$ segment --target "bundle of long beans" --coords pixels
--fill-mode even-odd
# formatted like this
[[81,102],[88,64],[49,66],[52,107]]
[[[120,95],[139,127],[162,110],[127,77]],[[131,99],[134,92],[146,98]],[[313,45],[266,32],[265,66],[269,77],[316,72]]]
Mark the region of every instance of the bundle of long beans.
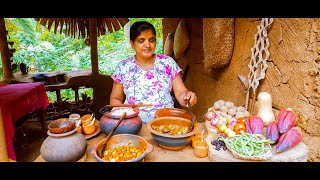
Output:
[[270,144],[271,144],[275,143],[269,139],[267,139],[263,136],[259,134],[242,133],[231,138],[229,138],[219,137],[219,139],[223,140],[227,146],[230,151],[234,154],[235,151],[241,158],[248,159],[259,160],[260,156],[262,160],[270,158],[272,148]]

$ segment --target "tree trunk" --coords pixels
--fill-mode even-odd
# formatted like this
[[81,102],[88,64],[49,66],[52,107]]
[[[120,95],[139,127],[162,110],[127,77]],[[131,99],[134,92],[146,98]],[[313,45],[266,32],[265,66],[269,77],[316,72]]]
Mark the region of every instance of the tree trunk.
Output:
[[2,61],[2,65],[4,77],[4,79],[9,79],[13,78],[13,73],[11,68],[11,64],[9,51],[7,39],[6,35],[6,31],[4,18],[0,18],[0,32],[4,32],[2,33],[0,33],[0,49]]

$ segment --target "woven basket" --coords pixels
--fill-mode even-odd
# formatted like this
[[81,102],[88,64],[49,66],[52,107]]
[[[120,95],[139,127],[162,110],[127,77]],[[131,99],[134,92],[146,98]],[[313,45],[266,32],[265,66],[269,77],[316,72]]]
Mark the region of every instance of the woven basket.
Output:
[[189,46],[190,42],[190,37],[187,27],[187,23],[186,19],[183,18],[179,23],[177,28],[175,32],[174,39],[173,50],[174,48],[174,55],[176,59],[178,59],[182,58],[183,55]]
[[204,68],[209,69],[221,68],[229,64],[233,53],[234,41],[234,18],[203,18],[203,42],[204,58],[203,62]]
[[173,47],[174,39],[174,35],[172,33],[168,33],[168,34],[165,41],[164,48],[163,53],[164,51],[164,55],[171,56],[172,58],[173,52]]
[[[226,145],[227,147],[235,158],[247,160],[258,161],[264,161],[270,159],[272,156],[272,151],[271,149],[265,150],[265,151],[262,155],[256,156],[247,156],[240,154],[234,150],[227,144]],[[271,145],[266,143],[265,148],[271,148]],[[264,138],[262,135],[258,134],[255,135],[259,136],[257,137]],[[230,139],[241,135],[237,135],[233,137],[229,137],[226,139]]]

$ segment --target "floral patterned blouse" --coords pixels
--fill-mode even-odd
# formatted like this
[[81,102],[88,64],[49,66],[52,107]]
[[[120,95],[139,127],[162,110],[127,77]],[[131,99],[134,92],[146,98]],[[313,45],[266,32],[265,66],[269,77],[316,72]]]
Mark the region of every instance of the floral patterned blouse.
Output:
[[153,116],[157,110],[166,107],[173,107],[174,103],[170,93],[172,89],[172,82],[179,73],[181,69],[175,61],[174,59],[168,56],[157,54],[154,64],[150,70],[146,71],[141,69],[137,64],[134,56],[127,59],[123,60],[118,63],[112,76],[111,76],[113,80],[123,85],[124,92],[126,97],[124,104],[151,104],[154,106],[146,107],[140,107],[140,112],[139,114],[142,119],[143,123],[147,123],[156,116]]

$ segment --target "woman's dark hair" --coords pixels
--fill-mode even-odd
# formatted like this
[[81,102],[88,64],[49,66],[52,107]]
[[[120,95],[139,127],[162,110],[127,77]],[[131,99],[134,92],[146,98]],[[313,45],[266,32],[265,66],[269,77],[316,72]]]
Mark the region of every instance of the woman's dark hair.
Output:
[[150,23],[146,21],[138,21],[134,23],[133,23],[130,28],[130,40],[132,40],[134,42],[137,37],[144,31],[147,30],[151,30],[156,37],[156,32],[154,26]]

